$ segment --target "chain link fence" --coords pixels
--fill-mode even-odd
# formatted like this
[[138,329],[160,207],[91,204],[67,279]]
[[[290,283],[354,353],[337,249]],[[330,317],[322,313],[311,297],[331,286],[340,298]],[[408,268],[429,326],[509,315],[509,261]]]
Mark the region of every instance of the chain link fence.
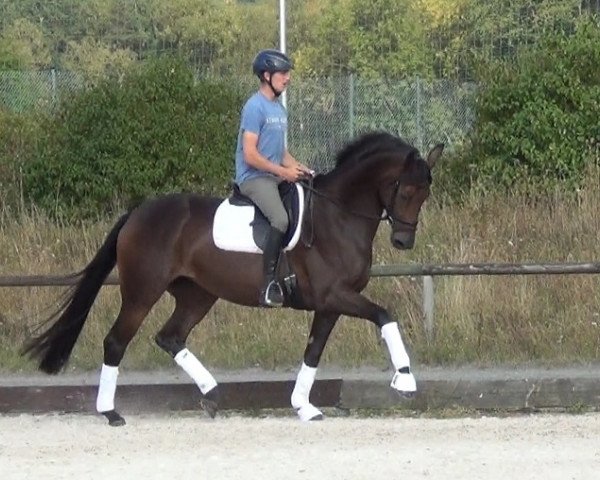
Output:
[[[374,130],[384,130],[398,135],[421,150],[423,156],[431,145],[442,142],[451,150],[462,142],[473,124],[474,118],[473,107],[474,85],[440,80],[429,83],[418,78],[409,81],[373,80],[363,79],[351,75],[332,78],[295,78],[288,92],[287,101],[290,123],[288,140],[290,149],[297,158],[319,171],[326,171],[334,165],[335,155],[345,143],[359,134]],[[46,111],[61,101],[68,101],[68,96],[84,87],[84,79],[76,73],[51,70],[26,72],[0,71],[0,106],[17,112]],[[257,79],[243,77],[236,80],[248,94],[257,88]]]
[[51,108],[69,95],[84,87],[83,77],[76,73],[51,70],[43,71],[0,71],[0,106],[15,112],[23,112],[35,110],[46,110]]
[[302,159],[319,171],[327,170],[333,165],[335,154],[350,139],[361,133],[374,130],[383,130],[396,134],[418,148],[424,155],[429,147],[437,143],[444,143],[451,149],[462,143],[473,125],[474,117],[473,104],[475,87],[471,84],[462,85],[448,81],[426,82],[418,78],[410,81],[367,80],[350,76],[332,79],[316,79],[297,81],[290,90],[288,105],[291,125],[289,137],[290,145],[297,157]]

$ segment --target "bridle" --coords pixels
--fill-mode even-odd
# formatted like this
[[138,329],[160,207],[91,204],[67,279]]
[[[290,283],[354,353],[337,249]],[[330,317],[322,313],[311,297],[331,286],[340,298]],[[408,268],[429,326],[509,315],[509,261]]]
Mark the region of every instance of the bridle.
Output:
[[393,207],[395,204],[399,189],[400,185],[400,181],[398,179],[394,184],[394,190],[389,203],[388,208],[384,208],[384,214],[381,218],[381,220],[387,220],[392,227],[395,224],[399,224],[407,230],[411,232],[415,232],[417,228],[418,222],[408,222],[399,218],[393,216],[393,212],[392,214],[388,213],[393,211]]
[[[393,215],[393,208],[399,191],[400,183],[398,179],[394,184],[394,189],[387,207],[384,207],[382,216],[373,215],[349,209],[338,200],[323,193],[313,187],[313,179],[312,177],[307,180],[302,180],[298,182],[308,191],[328,201],[345,212],[354,216],[371,220],[384,221],[388,221],[392,227],[397,224],[406,231],[411,232],[415,232],[419,222],[408,222]],[[313,206],[312,197],[309,195],[306,200],[307,205],[309,205],[310,217],[310,222],[312,226],[313,210]],[[312,232],[311,241],[306,245],[310,247],[314,238],[314,232]]]

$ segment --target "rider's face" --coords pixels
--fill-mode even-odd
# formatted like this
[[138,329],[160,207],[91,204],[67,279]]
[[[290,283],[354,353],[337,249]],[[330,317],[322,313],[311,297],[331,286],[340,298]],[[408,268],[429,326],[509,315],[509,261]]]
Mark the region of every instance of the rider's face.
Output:
[[271,75],[271,81],[274,88],[278,91],[282,92],[288,87],[290,80],[290,74],[289,70],[284,72],[276,72]]

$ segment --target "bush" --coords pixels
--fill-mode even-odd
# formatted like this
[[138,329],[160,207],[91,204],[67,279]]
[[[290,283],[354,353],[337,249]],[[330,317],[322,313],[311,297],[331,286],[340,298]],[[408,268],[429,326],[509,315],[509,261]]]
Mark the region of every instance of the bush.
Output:
[[224,193],[233,173],[235,143],[241,98],[234,87],[214,80],[195,80],[193,72],[180,60],[162,57],[140,65],[122,80],[105,80],[95,88],[80,93],[63,104],[40,140],[39,155],[24,166],[24,188],[27,198],[47,210],[71,217],[84,217],[107,213],[115,204],[132,202],[161,193],[186,190],[208,193]]
[[20,189],[21,179],[20,171],[23,164],[35,157],[36,146],[41,128],[42,118],[35,118],[30,114],[20,114],[0,109],[0,203],[4,205],[14,205],[19,201],[21,193]]
[[457,174],[485,184],[509,186],[524,179],[541,187],[553,187],[560,183],[573,187],[581,181],[587,164],[600,143],[600,129],[598,119],[600,112],[600,48],[600,29],[589,20],[578,26],[572,34],[555,34],[546,38],[539,45],[521,50],[516,62],[502,62],[488,65],[479,78],[480,88],[476,103],[477,119],[469,151],[454,168]]

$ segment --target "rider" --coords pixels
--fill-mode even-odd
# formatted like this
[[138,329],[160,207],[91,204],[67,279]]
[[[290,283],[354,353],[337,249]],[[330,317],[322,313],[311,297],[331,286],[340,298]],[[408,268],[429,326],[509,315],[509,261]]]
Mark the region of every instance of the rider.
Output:
[[263,254],[263,265],[264,285],[258,302],[264,306],[276,307],[283,305],[283,293],[276,279],[276,271],[284,235],[288,227],[289,220],[278,191],[278,186],[282,181],[295,182],[310,173],[309,169],[297,161],[288,151],[285,144],[285,138],[287,130],[287,112],[279,100],[280,95],[284,92],[290,81],[290,72],[293,67],[291,60],[283,53],[277,50],[267,49],[259,52],[253,60],[253,71],[260,80],[259,90],[247,100],[242,111],[236,151],[236,172],[235,181],[240,191],[254,202],[269,221],[270,228]]

